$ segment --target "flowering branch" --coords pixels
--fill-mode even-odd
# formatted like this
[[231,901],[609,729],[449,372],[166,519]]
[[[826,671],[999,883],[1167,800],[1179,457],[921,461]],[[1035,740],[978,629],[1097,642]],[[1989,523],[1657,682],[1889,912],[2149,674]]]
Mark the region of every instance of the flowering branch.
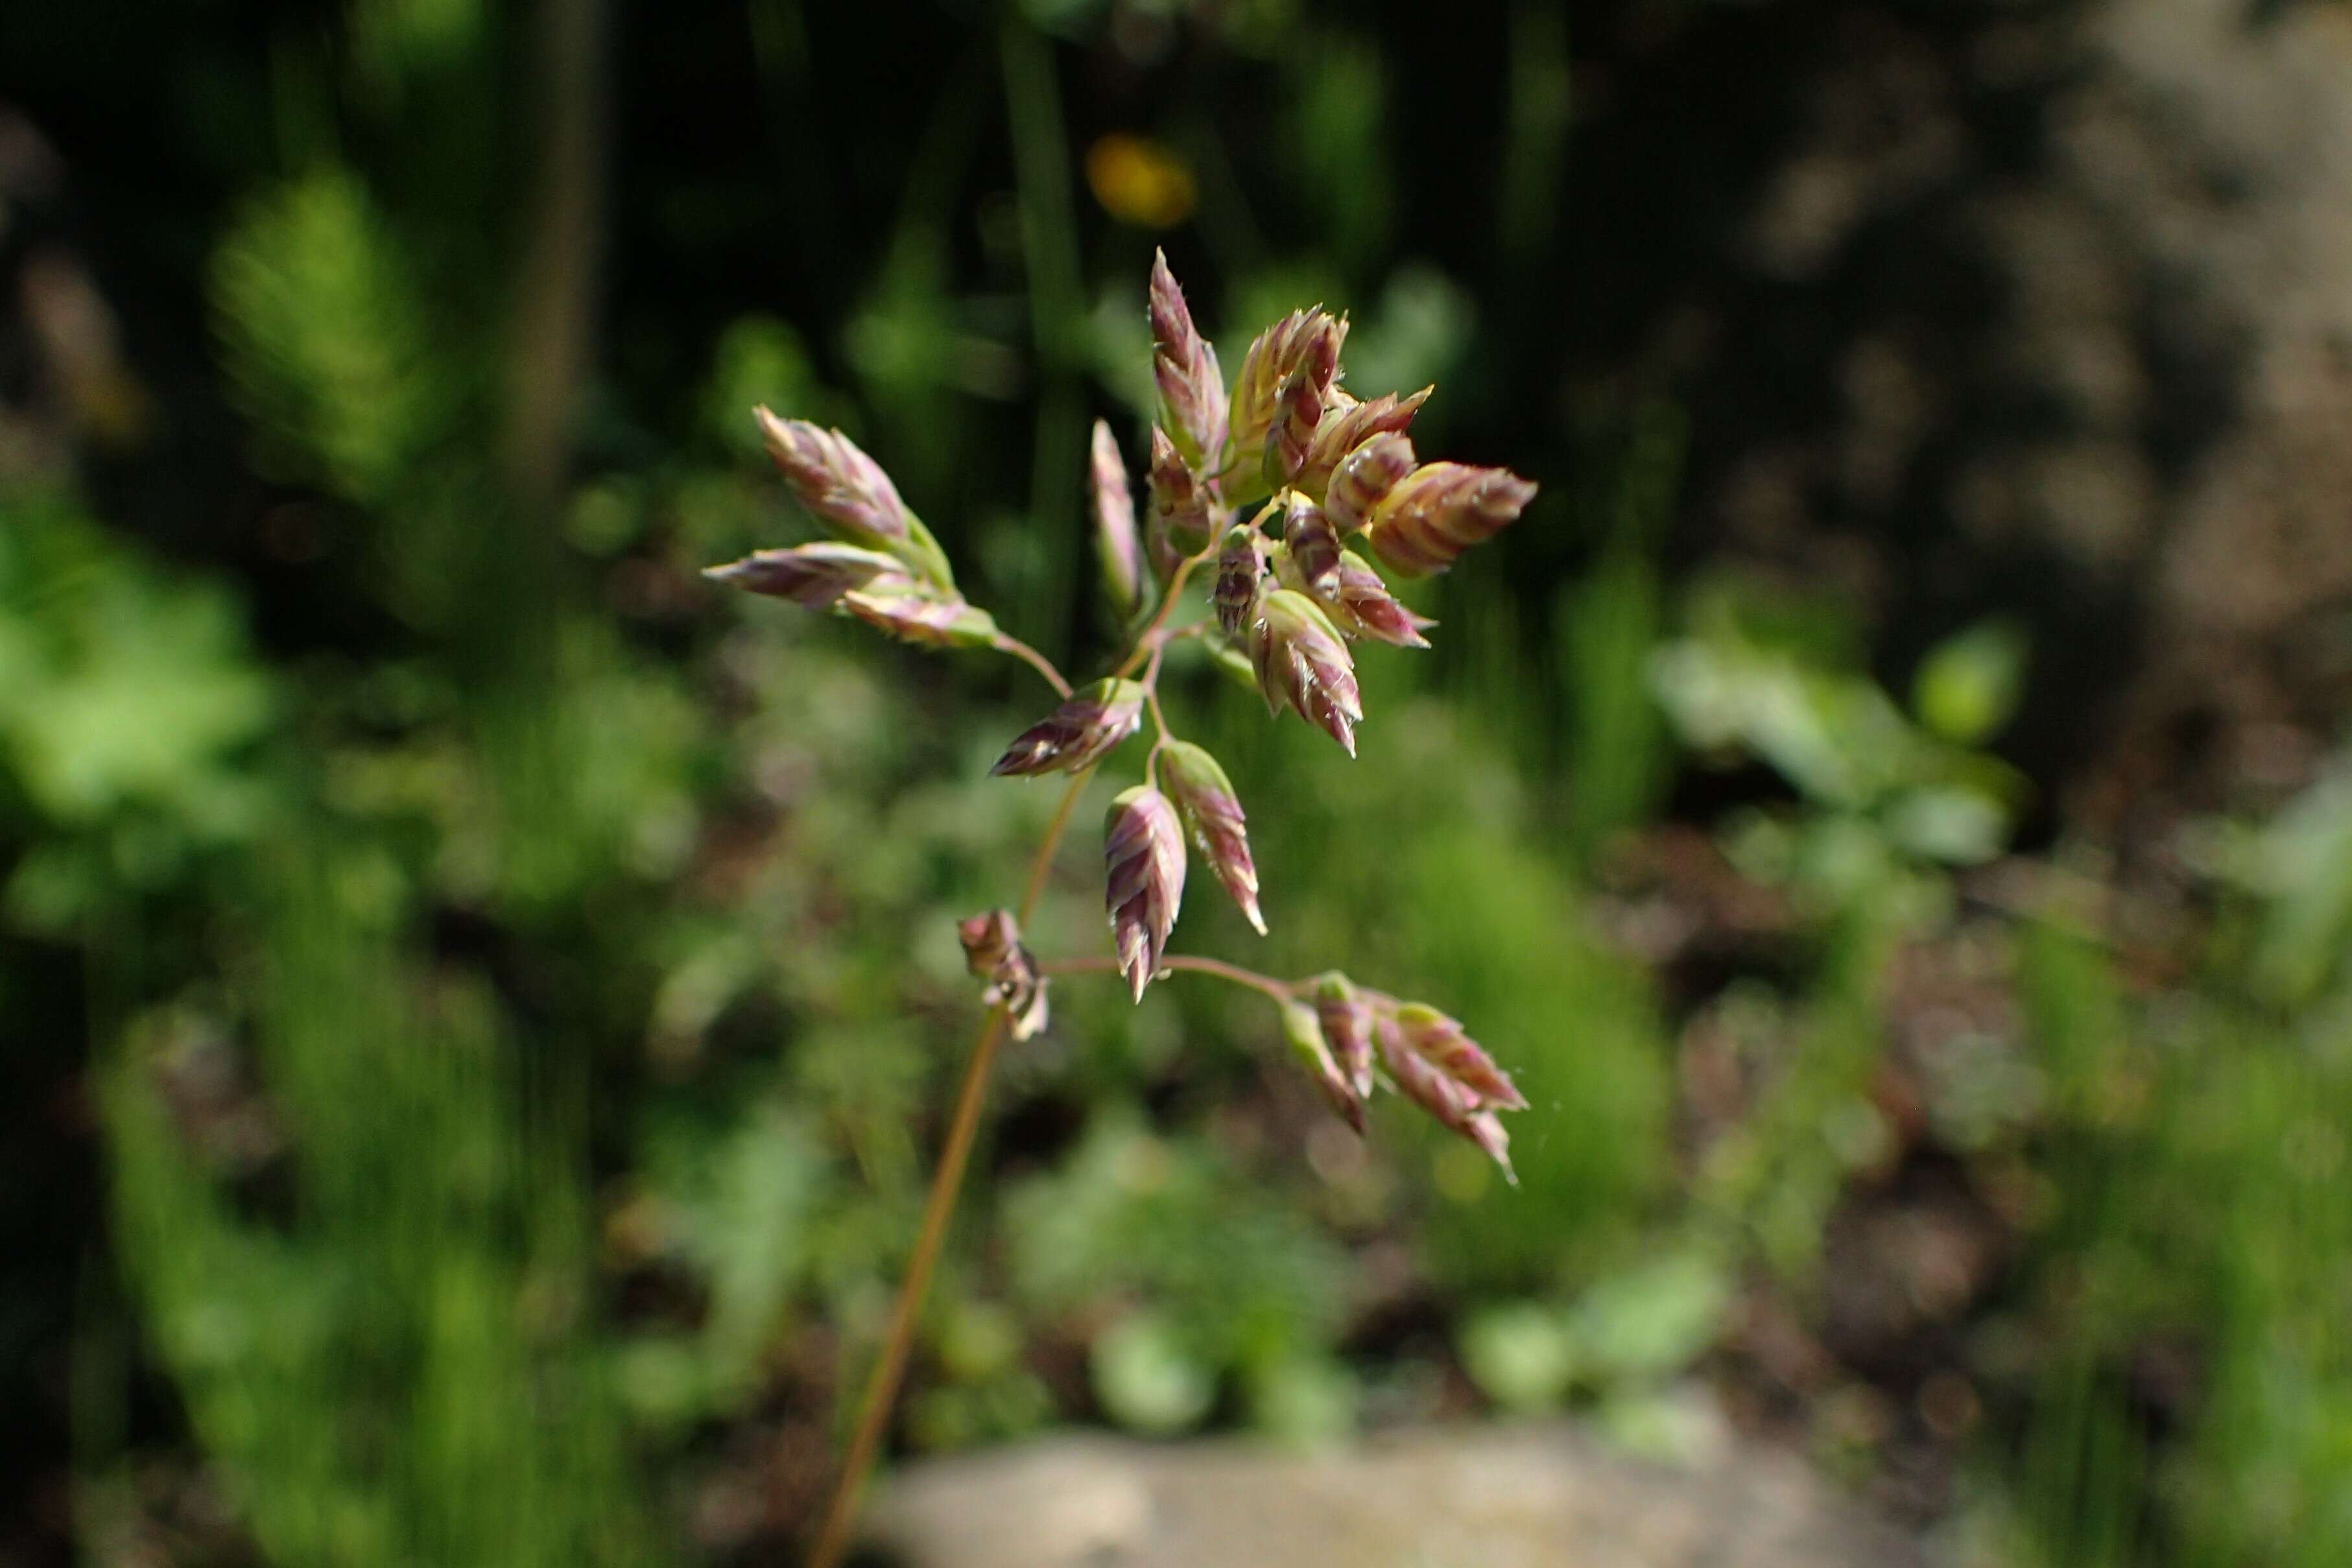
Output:
[[[1292,1001],[1298,993],[1300,983],[1284,982],[1233,963],[1205,956],[1169,955],[1161,961],[1166,971],[1207,974],[1263,994],[1278,1002]],[[1108,955],[1080,955],[1037,962],[1041,975],[1060,975],[1116,973],[1118,962]]]
[[1066,699],[1071,695],[1072,689],[1068,681],[1048,658],[1030,645],[1000,631],[992,640],[991,647],[1026,661],[1045,679],[1057,695]]
[[[829,538],[709,569],[713,580],[863,621],[919,647],[992,650],[1025,661],[1052,686],[1060,705],[1012,740],[991,771],[1002,776],[1070,775],[1032,862],[1016,912],[995,909],[962,921],[960,932],[988,1010],[969,1058],[914,1251],[813,1554],[811,1568],[835,1568],[847,1544],[857,1496],[887,1421],[974,1136],[993,1057],[1005,1035],[1023,1039],[1047,1026],[1051,976],[1119,972],[1139,1003],[1151,981],[1170,973],[1200,973],[1255,990],[1275,1004],[1285,1042],[1336,1111],[1361,1132],[1369,1096],[1384,1082],[1510,1170],[1500,1114],[1527,1107],[1509,1078],[1456,1021],[1433,1007],[1358,985],[1338,972],[1286,982],[1221,960],[1166,952],[1181,904],[1191,845],[1258,932],[1266,931],[1244,811],[1232,782],[1212,753],[1171,732],[1159,694],[1168,646],[1194,637],[1258,687],[1271,713],[1296,712],[1352,754],[1365,710],[1350,644],[1364,640],[1424,648],[1432,624],[1399,602],[1373,563],[1406,578],[1438,572],[1519,517],[1536,487],[1507,470],[1419,460],[1407,432],[1431,389],[1361,402],[1341,386],[1346,322],[1317,309],[1293,311],[1251,342],[1230,389],[1163,257],[1156,258],[1148,296],[1158,408],[1146,466],[1148,506],[1139,510],[1117,437],[1106,422],[1095,425],[1087,473],[1103,589],[1114,614],[1134,627],[1112,672],[1082,688],[961,595],[947,556],[878,465],[845,435],[757,409],[755,417],[785,483]],[[1115,797],[1105,824],[1105,901],[1114,952],[1039,962],[1021,942],[1081,793],[1149,715],[1154,733],[1140,782]],[[1213,616],[1171,627],[1193,573],[1214,558]]]

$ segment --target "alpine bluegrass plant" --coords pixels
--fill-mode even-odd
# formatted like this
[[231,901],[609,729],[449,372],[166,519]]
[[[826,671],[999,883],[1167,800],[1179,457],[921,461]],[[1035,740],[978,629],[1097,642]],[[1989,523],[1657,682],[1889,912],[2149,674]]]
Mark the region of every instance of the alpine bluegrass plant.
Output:
[[[1438,573],[1518,517],[1536,487],[1506,470],[1418,460],[1407,430],[1430,390],[1360,402],[1339,386],[1347,323],[1318,310],[1293,311],[1251,342],[1230,390],[1162,256],[1155,260],[1149,297],[1159,403],[1140,524],[1123,458],[1107,424],[1095,426],[1091,467],[1092,515],[1105,591],[1131,632],[1112,672],[1075,691],[1054,665],[961,596],[944,552],[877,464],[841,433],[756,410],[767,447],[793,494],[834,537],[709,569],[714,580],[858,618],[910,644],[997,650],[1029,662],[1064,700],[1011,742],[991,773],[1017,778],[1066,773],[1071,781],[1035,854],[1019,904],[971,916],[959,933],[990,1008],[971,1056],[913,1258],[812,1564],[830,1568],[845,1547],[856,1493],[891,1404],[974,1131],[990,1062],[1004,1034],[1024,1039],[1047,1026],[1049,977],[1117,970],[1139,1003],[1152,981],[1175,972],[1206,974],[1260,992],[1276,1007],[1286,1041],[1336,1112],[1361,1133],[1367,1099],[1385,1082],[1510,1171],[1501,1112],[1527,1108],[1514,1083],[1457,1021],[1433,1007],[1360,984],[1338,971],[1286,981],[1211,958],[1168,953],[1193,849],[1258,931],[1266,931],[1243,805],[1213,755],[1171,732],[1157,691],[1168,647],[1192,638],[1261,691],[1271,713],[1295,712],[1352,753],[1363,710],[1349,645],[1362,639],[1423,648],[1431,625],[1401,605],[1373,563],[1405,579]],[[1022,942],[1056,845],[1087,782],[1149,718],[1154,734],[1139,782],[1114,798],[1105,826],[1106,902],[1112,953],[1041,958]],[[1181,617],[1192,575],[1213,563],[1209,615]]]

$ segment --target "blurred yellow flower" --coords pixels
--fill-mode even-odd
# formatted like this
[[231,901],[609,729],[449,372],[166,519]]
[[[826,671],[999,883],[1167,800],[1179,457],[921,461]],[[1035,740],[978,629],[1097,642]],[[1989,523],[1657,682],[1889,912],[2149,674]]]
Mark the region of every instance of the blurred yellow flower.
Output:
[[1099,205],[1113,216],[1140,227],[1165,228],[1179,225],[1193,212],[1197,193],[1192,172],[1173,151],[1159,141],[1114,132],[1097,139],[1087,151],[1086,164],[1087,181]]

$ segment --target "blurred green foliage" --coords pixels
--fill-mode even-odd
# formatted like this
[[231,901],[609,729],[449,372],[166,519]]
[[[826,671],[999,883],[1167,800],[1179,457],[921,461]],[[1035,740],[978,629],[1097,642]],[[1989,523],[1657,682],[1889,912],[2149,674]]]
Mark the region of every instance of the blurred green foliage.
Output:
[[330,170],[292,182],[257,199],[215,253],[213,289],[222,343],[222,371],[261,443],[256,459],[272,478],[312,481],[361,506],[380,505],[393,498],[436,441],[435,422],[449,400],[445,382],[463,363],[437,353],[426,335],[427,317],[404,252],[364,184],[347,170]]
[[271,679],[253,659],[234,602],[215,585],[178,584],[119,547],[66,495],[49,489],[0,494],[0,818],[24,848],[5,880],[5,912],[20,928],[66,936],[101,912],[113,897],[167,887],[247,842],[264,827],[272,805],[269,782],[248,764],[278,706]]
[[[298,839],[272,850],[297,862],[276,871],[221,1016],[189,1003],[140,1019],[121,1043],[105,1090],[116,1206],[128,1274],[149,1331],[186,1400],[194,1436],[233,1476],[232,1500],[265,1552],[280,1562],[651,1563],[664,1558],[628,1481],[629,1452],[592,1326],[591,1238],[576,1128],[519,1112],[514,1055],[479,983],[415,973],[385,935],[393,889],[383,867]],[[270,1094],[268,1137],[288,1136],[299,1177],[289,1208],[278,1213],[232,1184],[241,1149],[205,1100],[242,1033]]]

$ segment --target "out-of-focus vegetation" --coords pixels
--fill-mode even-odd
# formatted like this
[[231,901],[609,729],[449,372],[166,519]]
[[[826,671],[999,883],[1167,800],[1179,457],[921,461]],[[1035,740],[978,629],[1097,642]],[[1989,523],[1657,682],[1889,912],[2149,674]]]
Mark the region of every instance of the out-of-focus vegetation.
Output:
[[[2326,771],[2278,811],[2231,799],[2169,825],[2174,887],[2158,898],[2001,749],[2020,701],[2071,653],[1983,605],[1895,668],[1853,595],[1793,592],[1675,529],[1694,430],[1675,386],[1581,322],[1562,195],[1576,161],[1567,28],[1531,2],[1433,42],[1426,23],[1291,3],[688,7],[654,23],[558,0],[534,23],[471,5],[185,10],[117,55],[105,5],[26,16],[0,254],[21,279],[0,476],[0,969],[27,1151],[12,1216],[36,1233],[4,1315],[42,1523],[0,1561],[600,1563],[720,1561],[801,1529],[910,1235],[971,997],[951,921],[992,900],[1051,801],[979,775],[1035,697],[996,671],[848,651],[854,630],[719,602],[694,574],[788,530],[745,412],[755,402],[844,426],[878,452],[1010,628],[1081,663],[1108,631],[1087,619],[1078,502],[1088,421],[1141,428],[1144,266],[1155,242],[1199,257],[1206,319],[1240,323],[1318,299],[1349,309],[1355,391],[1448,384],[1423,416],[1451,446],[1546,481],[1473,593],[1437,588],[1444,656],[1371,652],[1391,702],[1352,766],[1231,702],[1187,715],[1251,800],[1280,973],[1334,952],[1472,1022],[1526,1088],[1514,1191],[1475,1153],[1396,1116],[1360,1144],[1284,1071],[1262,1007],[1179,984],[1135,1010],[1109,986],[1057,984],[1053,1030],[1012,1053],[897,1438],[919,1452],[1091,1420],[1157,1434],[1244,1426],[1298,1443],[1465,1411],[1579,1409],[1646,1452],[1709,1441],[1708,1386],[1743,1426],[1792,1438],[1990,1563],[2334,1564],[2352,1551],[2341,1479],[2352,1442],[2352,1221],[2341,1201],[2352,1091],[2352,785]],[[1034,930],[1044,951],[1101,941],[1081,846]],[[1214,900],[1194,900],[1185,940],[1205,951],[1258,941]],[[1487,123],[1463,132],[1427,106],[1476,100]]]

